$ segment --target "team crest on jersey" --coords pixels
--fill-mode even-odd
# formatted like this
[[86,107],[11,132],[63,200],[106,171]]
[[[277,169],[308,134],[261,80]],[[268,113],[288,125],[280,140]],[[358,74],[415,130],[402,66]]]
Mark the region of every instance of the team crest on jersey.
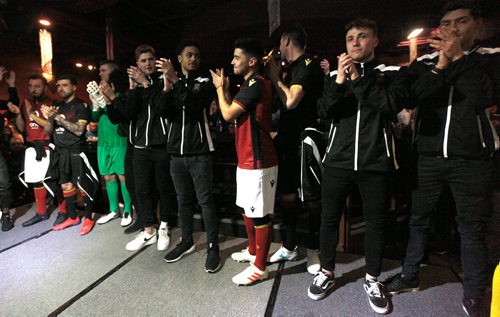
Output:
[[255,207],[251,206],[253,207],[250,208],[253,213],[255,211]]
[[270,181],[271,187],[274,187],[275,181],[276,180],[272,180]]
[[199,83],[195,83],[197,84],[194,84],[192,91],[193,89],[193,92],[199,92],[201,88],[201,85]]
[[305,60],[305,65],[308,66],[311,62],[312,60],[308,58]]
[[249,82],[249,87],[256,83],[256,80],[255,79],[251,79]]

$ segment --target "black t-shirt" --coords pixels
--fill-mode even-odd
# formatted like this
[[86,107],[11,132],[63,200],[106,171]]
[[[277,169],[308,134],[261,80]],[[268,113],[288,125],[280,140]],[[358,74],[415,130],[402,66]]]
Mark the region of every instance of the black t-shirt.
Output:
[[296,108],[289,110],[282,110],[281,112],[278,130],[278,146],[281,148],[294,148],[300,144],[300,133],[307,127],[314,123],[317,117],[317,101],[322,92],[324,75],[318,61],[304,53],[288,66],[283,81],[286,86],[290,88],[293,86],[300,86],[304,92],[304,96]]
[[[76,98],[68,103],[60,102],[56,103],[55,107],[60,115],[64,117],[68,121],[74,123],[79,121],[83,121],[87,123],[91,120],[91,112],[89,107],[82,101]],[[57,121],[54,121],[54,142],[56,146],[66,147],[79,146],[85,146],[85,132],[80,137],[74,134],[58,124]]]

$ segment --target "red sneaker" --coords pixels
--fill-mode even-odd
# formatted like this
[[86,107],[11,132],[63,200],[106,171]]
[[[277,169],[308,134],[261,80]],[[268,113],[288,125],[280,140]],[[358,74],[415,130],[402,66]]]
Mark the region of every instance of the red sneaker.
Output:
[[95,222],[96,221],[86,218],[85,219],[82,226],[80,230],[80,235],[82,235],[82,236],[87,234],[93,229]]
[[65,229],[69,227],[78,225],[80,222],[81,221],[79,217],[78,217],[74,219],[68,218],[63,222],[57,225],[53,226],[53,230],[57,230],[56,231]]

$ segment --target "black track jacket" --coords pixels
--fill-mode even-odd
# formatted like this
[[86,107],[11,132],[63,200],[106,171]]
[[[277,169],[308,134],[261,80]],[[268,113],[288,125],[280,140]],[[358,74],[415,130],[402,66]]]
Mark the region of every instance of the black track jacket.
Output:
[[318,101],[318,113],[320,118],[331,120],[328,145],[323,161],[326,166],[357,171],[388,172],[398,167],[394,155],[395,151],[391,125],[391,121],[394,121],[395,115],[402,110],[407,102],[409,93],[406,80],[399,67],[393,66],[377,65],[376,60],[364,63],[356,63],[355,65],[360,75],[356,80],[340,84],[335,82],[337,71],[331,72],[325,83],[322,97]]

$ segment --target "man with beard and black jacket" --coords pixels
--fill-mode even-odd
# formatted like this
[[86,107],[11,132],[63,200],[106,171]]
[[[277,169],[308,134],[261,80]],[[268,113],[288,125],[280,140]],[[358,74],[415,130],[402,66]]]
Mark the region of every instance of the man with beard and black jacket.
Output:
[[325,164],[322,187],[322,217],[320,235],[320,259],[322,270],[318,272],[308,290],[309,297],[315,300],[322,299],[334,284],[335,254],[338,241],[339,222],[345,207],[346,200],[352,186],[358,186],[361,196],[366,227],[364,244],[366,261],[364,288],[368,296],[370,305],[376,313],[387,313],[389,304],[377,279],[381,271],[384,242],[384,221],[387,210],[390,176],[395,167],[393,140],[391,132],[391,121],[407,101],[408,91],[404,77],[399,72],[399,67],[378,64],[374,51],[378,44],[377,29],[375,22],[365,19],[356,19],[346,25],[346,44],[347,52],[338,56],[338,69],[330,73],[330,77],[325,83],[323,95],[318,102],[318,113],[320,118],[331,120],[331,126],[324,164]]
[[185,255],[193,252],[195,247],[192,235],[193,229],[193,216],[194,208],[193,191],[195,191],[198,203],[201,207],[207,236],[208,251],[204,270],[209,273],[215,273],[220,266],[217,224],[217,217],[212,190],[213,168],[211,153],[214,149],[209,129],[208,116],[210,105],[215,96],[215,90],[209,78],[201,77],[198,73],[200,61],[200,52],[198,44],[193,41],[187,40],[180,43],[177,48],[177,55],[181,68],[181,76],[178,77],[170,61],[162,58],[157,64],[159,69],[164,72],[165,82],[163,103],[169,120],[167,150],[171,156],[170,171],[177,195],[181,223],[182,237],[180,243],[165,256],[164,260],[168,263],[176,262]]
[[[176,213],[176,207],[175,192],[170,174],[170,158],[166,149],[167,137],[167,123],[162,114],[160,103],[160,97],[165,81],[155,69],[156,58],[154,48],[148,45],[140,45],[135,51],[137,67],[132,66],[127,69],[130,86],[130,90],[126,98],[124,113],[128,113],[135,125],[131,131],[133,138],[134,149],[133,158],[135,184],[139,213],[142,217],[144,229],[135,238],[126,245],[126,250],[135,251],[145,246],[158,242],[157,249],[162,252],[167,249],[170,243],[170,238],[168,234],[168,212]],[[158,232],[153,225],[157,223],[156,217],[155,192],[159,195],[161,223]]]
[[435,53],[422,56],[409,66],[409,75],[412,82],[411,90],[417,103],[417,151],[419,155],[417,167],[417,187],[412,194],[413,204],[410,217],[410,235],[402,271],[385,282],[387,290],[392,294],[419,290],[419,267],[424,257],[431,213],[435,208],[444,186],[449,186],[455,200],[457,212],[456,219],[461,240],[461,261],[464,273],[462,305],[467,314],[473,316],[488,315],[480,310],[488,306],[482,302],[488,285],[488,264],[487,237],[492,209],[492,156],[498,145],[498,137],[488,118],[488,107],[500,104],[500,49],[480,48],[475,42],[475,37],[482,24],[479,10],[473,3],[464,1],[453,1],[444,6],[438,36],[429,41],[432,48],[437,49]]

